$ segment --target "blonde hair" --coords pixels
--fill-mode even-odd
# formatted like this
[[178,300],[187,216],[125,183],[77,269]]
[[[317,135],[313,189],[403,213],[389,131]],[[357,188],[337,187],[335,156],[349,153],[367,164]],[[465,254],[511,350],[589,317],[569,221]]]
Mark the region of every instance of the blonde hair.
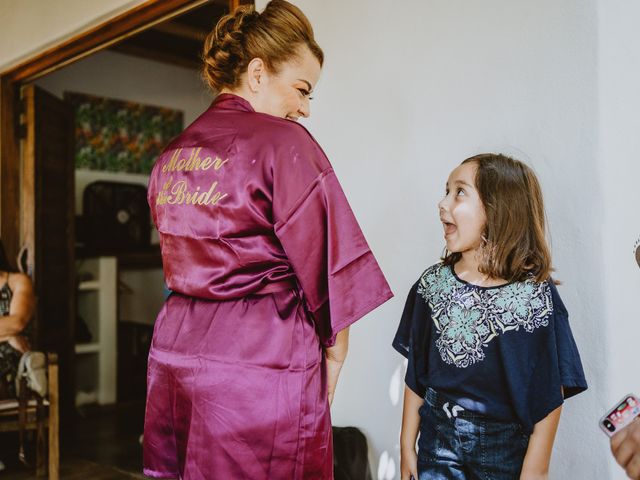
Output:
[[324,59],[323,51],[315,41],[312,27],[308,19],[299,8],[284,0],[271,0],[261,14],[252,5],[240,6],[233,12],[221,18],[205,40],[202,58],[204,63],[203,77],[213,91],[218,91],[225,87],[232,89],[239,85],[241,76],[246,70],[250,61],[255,58],[261,58],[268,69],[277,73],[280,65],[299,56],[300,48],[306,46],[322,66]]
[[[551,255],[546,236],[546,219],[541,188],[537,178],[531,168],[519,161],[504,155],[488,153],[474,156],[464,160],[462,164],[473,163],[477,165],[475,184],[486,213],[486,223],[483,234],[483,242],[480,249],[479,271],[493,278],[500,278],[509,281],[521,281],[532,275],[539,281],[546,281],[552,272]],[[446,252],[443,260],[445,264],[454,265],[461,257],[460,253]]]

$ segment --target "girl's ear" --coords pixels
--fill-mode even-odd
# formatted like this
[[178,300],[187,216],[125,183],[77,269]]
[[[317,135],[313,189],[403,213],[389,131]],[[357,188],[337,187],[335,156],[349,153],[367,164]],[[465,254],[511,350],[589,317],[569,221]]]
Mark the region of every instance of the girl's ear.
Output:
[[263,88],[265,83],[268,79],[268,74],[266,70],[266,66],[261,58],[253,58],[250,62],[247,68],[247,80],[249,88],[253,93],[257,93]]

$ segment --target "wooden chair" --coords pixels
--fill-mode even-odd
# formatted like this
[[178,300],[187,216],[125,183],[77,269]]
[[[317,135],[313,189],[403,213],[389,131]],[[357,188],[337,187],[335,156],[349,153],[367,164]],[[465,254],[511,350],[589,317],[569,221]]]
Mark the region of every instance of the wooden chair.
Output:
[[[20,425],[23,424],[23,430],[36,430],[36,476],[45,476],[48,469],[48,479],[53,480],[59,480],[59,410],[58,387],[58,371],[57,354],[47,353],[47,359],[48,390],[45,398],[33,392],[28,393],[28,399],[27,408],[21,411],[18,400],[0,400],[0,432],[15,431],[20,431]],[[21,379],[21,391],[27,392],[25,379]],[[48,449],[45,437],[45,430],[48,430]],[[48,453],[48,462],[45,461]]]

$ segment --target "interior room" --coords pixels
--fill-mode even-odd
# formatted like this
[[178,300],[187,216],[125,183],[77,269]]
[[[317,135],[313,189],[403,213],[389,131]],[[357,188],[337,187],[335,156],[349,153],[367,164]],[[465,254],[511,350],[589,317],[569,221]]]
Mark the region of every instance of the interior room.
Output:
[[[448,173],[464,159],[481,152],[498,152],[518,158],[535,170],[544,194],[553,269],[585,371],[589,389],[564,403],[549,469],[549,479],[620,480],[628,477],[612,455],[610,441],[598,425],[603,414],[625,394],[640,392],[636,353],[640,329],[635,301],[640,290],[640,225],[638,221],[640,162],[639,30],[640,3],[621,0],[512,1],[458,2],[447,1],[291,0],[307,14],[326,57],[308,117],[300,120],[322,147],[333,166],[359,224],[395,296],[350,328],[349,351],[330,411],[334,427],[355,427],[365,436],[370,479],[400,480],[400,440],[406,360],[391,347],[409,291],[427,267],[439,261],[445,245],[437,204],[444,197]],[[60,427],[60,478],[141,478],[147,352],[156,315],[166,297],[157,233],[143,211],[149,164],[140,159],[198,117],[213,101],[199,74],[199,44],[216,19],[244,1],[137,0],[30,2],[0,0],[0,18],[5,19],[0,36],[0,235],[10,257],[40,284],[39,305],[53,305],[37,317],[49,319],[35,332],[37,347],[58,353]],[[73,119],[71,130],[60,119],[48,123],[60,128],[56,138],[85,142],[83,151],[72,150],[73,162],[50,164],[46,175],[32,176],[29,141],[38,129],[20,125],[32,112],[28,103],[43,91]],[[0,459],[7,470],[0,473],[6,479],[35,478],[38,444],[46,445],[51,426],[26,433],[28,467],[18,460],[18,432],[0,432]],[[119,156],[96,155],[102,137],[126,146]],[[41,235],[40,225],[71,243],[61,245]],[[103,200],[118,195],[124,208],[105,207]],[[104,207],[115,214],[107,224],[97,215]],[[72,236],[54,230],[63,221],[71,225]],[[133,142],[131,124],[148,140]],[[45,280],[58,283],[56,290],[42,287]],[[265,8],[268,0],[255,0],[257,10]],[[48,143],[64,150],[64,141]],[[121,32],[109,37],[109,27]],[[97,213],[86,217],[86,207]],[[125,223],[136,227],[118,230]]]

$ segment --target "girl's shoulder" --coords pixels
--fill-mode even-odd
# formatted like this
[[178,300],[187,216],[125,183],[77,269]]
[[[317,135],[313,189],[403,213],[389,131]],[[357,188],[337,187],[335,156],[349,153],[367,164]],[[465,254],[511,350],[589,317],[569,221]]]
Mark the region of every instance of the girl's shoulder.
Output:
[[447,272],[451,274],[451,268],[443,262],[435,263],[426,269],[420,276],[420,280],[428,278],[432,278],[434,275],[437,276],[442,275],[447,273]]
[[446,265],[441,261],[427,268],[420,277],[417,283],[417,293],[424,298],[425,301],[430,302],[435,297],[440,297],[446,293],[452,293],[455,288],[456,279],[450,266]]
[[419,283],[429,281],[434,281],[439,278],[443,278],[447,276],[452,276],[452,272],[450,267],[441,262],[435,264],[428,267],[421,275],[419,279]]

